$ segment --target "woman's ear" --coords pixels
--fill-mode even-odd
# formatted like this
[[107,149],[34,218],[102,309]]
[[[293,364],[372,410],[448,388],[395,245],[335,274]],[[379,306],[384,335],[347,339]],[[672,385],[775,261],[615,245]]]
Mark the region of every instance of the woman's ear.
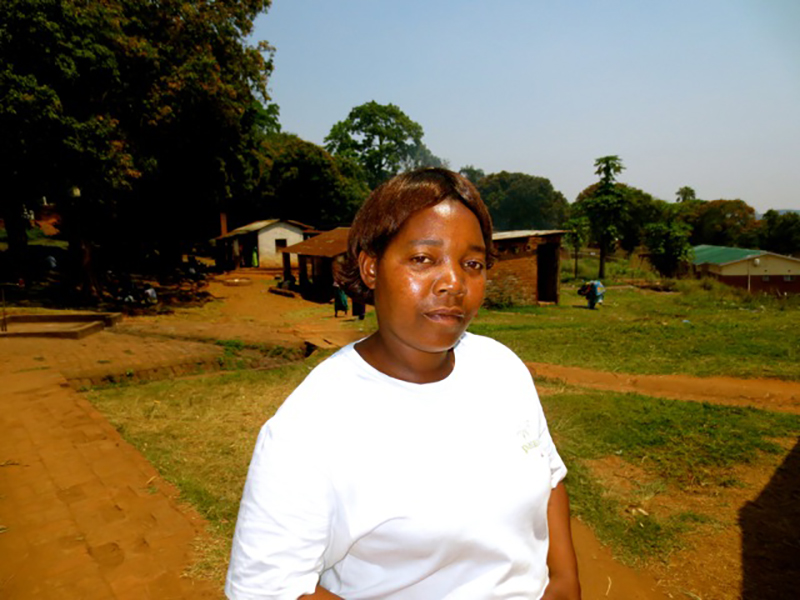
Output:
[[369,289],[374,290],[375,288],[377,276],[377,258],[361,251],[358,257],[358,264],[361,278],[364,283]]

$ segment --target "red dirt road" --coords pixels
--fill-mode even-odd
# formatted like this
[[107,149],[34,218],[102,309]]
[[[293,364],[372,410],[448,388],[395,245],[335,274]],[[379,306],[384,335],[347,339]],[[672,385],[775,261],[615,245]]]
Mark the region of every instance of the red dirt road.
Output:
[[616,391],[640,393],[644,395],[735,406],[745,406],[773,411],[800,414],[800,382],[795,382],[767,379],[739,379],[727,377],[716,377],[702,378],[683,375],[641,375],[595,371],[582,368],[531,362],[527,362],[534,377],[542,377],[580,386]]

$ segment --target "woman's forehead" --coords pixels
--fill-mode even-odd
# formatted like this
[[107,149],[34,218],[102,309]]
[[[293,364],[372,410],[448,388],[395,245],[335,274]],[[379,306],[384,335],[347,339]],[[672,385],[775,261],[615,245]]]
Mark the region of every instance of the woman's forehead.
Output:
[[459,238],[465,238],[471,235],[483,244],[483,238],[479,221],[469,208],[459,201],[448,199],[414,213],[405,222],[398,233],[397,238],[404,238],[404,241],[423,239],[441,239],[455,235]]

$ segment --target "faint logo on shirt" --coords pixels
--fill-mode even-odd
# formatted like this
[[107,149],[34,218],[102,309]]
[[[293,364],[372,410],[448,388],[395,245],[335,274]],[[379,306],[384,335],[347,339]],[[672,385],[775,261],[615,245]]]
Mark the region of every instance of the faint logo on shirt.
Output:
[[525,421],[524,426],[517,433],[518,438],[519,438],[522,450],[526,453],[533,449],[537,448],[541,442],[533,433],[530,421]]

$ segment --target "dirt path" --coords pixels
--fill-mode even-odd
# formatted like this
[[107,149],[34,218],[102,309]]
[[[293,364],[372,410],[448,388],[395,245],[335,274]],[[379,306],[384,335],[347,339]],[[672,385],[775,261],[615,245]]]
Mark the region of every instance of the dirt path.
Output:
[[683,375],[640,375],[597,371],[581,368],[531,362],[527,362],[528,367],[535,377],[542,377],[580,386],[616,391],[640,393],[644,395],[735,406],[745,406],[774,411],[800,414],[800,383],[768,379],[740,379],[725,377],[702,378]]

